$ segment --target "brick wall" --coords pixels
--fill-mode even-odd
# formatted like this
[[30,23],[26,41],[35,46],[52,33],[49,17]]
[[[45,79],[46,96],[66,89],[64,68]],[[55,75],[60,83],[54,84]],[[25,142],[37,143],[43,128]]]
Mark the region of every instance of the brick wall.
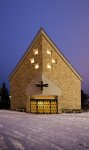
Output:
[[[42,72],[42,39],[40,36],[36,41],[32,48],[31,48],[29,53],[28,54],[18,67],[13,75],[10,80],[10,93],[12,97],[11,108],[12,110],[16,110],[16,108],[25,108],[26,106],[26,102],[27,98],[26,95],[26,91],[25,89],[28,84],[32,82],[31,81],[35,78],[38,73],[39,75],[39,72]],[[34,49],[38,49],[39,53],[38,55],[34,55],[33,51]],[[37,64],[35,63],[39,63],[40,67],[39,69],[35,69],[35,68],[34,64]],[[33,65],[32,63],[31,65],[30,59],[33,58],[34,58],[35,62]]]
[[[62,93],[61,102],[60,101],[62,109],[81,109],[81,82],[77,75],[75,75],[75,74],[67,64],[68,63],[65,63],[63,59],[58,53],[43,35],[42,38],[42,43],[43,59],[44,57],[43,62],[43,73],[52,81],[61,89]],[[47,63],[48,63],[52,65],[52,69],[48,69],[47,67]],[[47,54],[47,49],[49,49],[52,53],[52,55]],[[55,64],[52,63],[52,59],[56,59],[57,61],[57,63]]]

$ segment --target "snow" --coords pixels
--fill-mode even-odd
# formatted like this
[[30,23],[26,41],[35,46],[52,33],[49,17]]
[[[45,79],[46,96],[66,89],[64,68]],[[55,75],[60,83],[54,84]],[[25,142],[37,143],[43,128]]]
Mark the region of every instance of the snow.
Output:
[[0,150],[89,150],[89,113],[83,113],[65,114],[40,114],[33,114],[21,112],[17,112],[11,111],[0,110]]

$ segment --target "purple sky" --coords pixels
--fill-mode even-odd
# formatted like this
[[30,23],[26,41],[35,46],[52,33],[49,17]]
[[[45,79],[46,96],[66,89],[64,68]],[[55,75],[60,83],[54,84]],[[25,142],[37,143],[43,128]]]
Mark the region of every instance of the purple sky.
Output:
[[0,86],[3,81],[7,83],[7,87],[9,85],[8,78],[9,75],[16,65],[30,44],[40,27],[43,27],[47,33],[62,52],[82,77],[83,80],[82,85],[83,90],[89,94],[89,0],[0,0]]

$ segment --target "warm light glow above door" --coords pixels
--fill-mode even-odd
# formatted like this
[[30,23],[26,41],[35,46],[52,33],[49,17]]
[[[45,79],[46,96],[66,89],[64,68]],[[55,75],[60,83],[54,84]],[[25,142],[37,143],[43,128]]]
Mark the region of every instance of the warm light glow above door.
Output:
[[34,63],[34,58],[32,58],[30,59],[31,63]]
[[47,50],[47,54],[52,55],[52,52],[49,50]]
[[57,63],[56,59],[52,59],[52,63],[56,64]]
[[51,65],[49,64],[47,64],[47,68],[50,69],[51,69]]
[[38,53],[38,49],[34,49],[36,50],[32,50],[34,51],[34,55],[37,55]]
[[39,64],[35,64],[35,69],[38,69],[39,68]]

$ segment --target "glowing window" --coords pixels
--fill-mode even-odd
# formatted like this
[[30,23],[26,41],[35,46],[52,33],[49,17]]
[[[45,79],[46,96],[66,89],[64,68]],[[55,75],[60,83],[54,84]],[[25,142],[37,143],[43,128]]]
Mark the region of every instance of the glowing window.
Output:
[[31,63],[34,63],[34,58],[32,58],[30,59]]
[[51,65],[49,64],[47,64],[47,68],[51,69]]
[[39,68],[39,64],[35,64],[35,69],[38,69]]
[[56,59],[52,59],[52,63],[56,64],[57,63]]
[[47,50],[47,54],[52,55],[52,52],[49,50]]
[[38,49],[35,49],[34,51],[34,55],[37,55],[38,53]]

